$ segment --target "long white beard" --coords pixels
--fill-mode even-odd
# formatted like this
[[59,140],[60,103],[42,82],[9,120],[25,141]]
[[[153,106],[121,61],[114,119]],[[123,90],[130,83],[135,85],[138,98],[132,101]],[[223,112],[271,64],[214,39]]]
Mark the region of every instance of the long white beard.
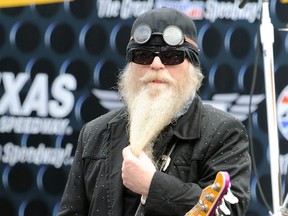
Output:
[[[186,104],[188,100],[194,96],[198,87],[196,84],[195,77],[191,76],[185,77],[179,84],[171,77],[167,71],[155,72],[149,72],[138,82],[136,82],[133,74],[138,72],[133,71],[128,67],[121,78],[119,84],[120,92],[128,106],[129,116],[129,136],[130,146],[133,153],[138,156],[143,149],[152,160],[152,144],[159,134],[175,117]],[[154,79],[164,80],[170,84],[157,84],[149,83],[149,81]]]
[[151,159],[152,155],[152,143],[154,140],[164,127],[168,125],[175,116],[175,115],[179,110],[179,103],[175,102],[176,95],[172,88],[169,88],[162,92],[158,92],[158,95],[152,97],[150,93],[152,91],[154,86],[150,87],[145,88],[137,95],[135,99],[131,105],[130,112],[130,139],[131,149],[134,154],[137,155],[144,149]]

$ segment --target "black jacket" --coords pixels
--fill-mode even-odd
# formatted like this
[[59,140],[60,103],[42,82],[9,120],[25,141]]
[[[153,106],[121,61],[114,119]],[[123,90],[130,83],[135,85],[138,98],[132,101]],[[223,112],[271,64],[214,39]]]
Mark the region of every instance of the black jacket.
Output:
[[[155,147],[155,157],[159,157],[168,150],[173,143],[178,142],[171,156],[172,160],[166,172],[157,171],[152,180],[145,206],[145,215],[151,216],[155,215],[159,216],[163,215],[184,216],[198,201],[203,188],[213,183],[218,171],[227,171],[230,176],[233,194],[238,197],[239,203],[231,206],[228,204],[233,216],[244,216],[248,205],[249,199],[251,163],[248,151],[248,141],[244,126],[239,120],[209,105],[203,105],[201,100],[197,95],[188,111],[164,130],[157,140]],[[86,215],[97,216],[117,216],[128,215],[124,207],[124,194],[125,190],[121,180],[122,150],[128,144],[127,131],[127,114],[125,108],[106,114],[86,124],[81,131],[79,136],[78,145],[61,203],[58,216]]]

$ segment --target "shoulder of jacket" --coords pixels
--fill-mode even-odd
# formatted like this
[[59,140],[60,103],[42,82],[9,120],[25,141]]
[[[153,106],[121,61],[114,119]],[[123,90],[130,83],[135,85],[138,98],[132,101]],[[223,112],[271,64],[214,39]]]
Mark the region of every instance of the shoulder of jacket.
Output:
[[124,119],[125,109],[123,108],[111,111],[90,121],[83,126],[80,133],[79,140],[81,143],[83,149],[85,149],[89,145],[92,149],[92,145],[94,150],[92,153],[87,152],[82,156],[91,156],[91,154],[97,152],[96,156],[97,155],[101,154],[101,151],[96,150],[102,148],[104,144],[105,136],[103,136],[108,127],[108,125],[112,122],[124,122],[119,120]]
[[213,106],[208,104],[204,104],[203,107],[202,115],[201,120],[202,118],[202,124],[215,126],[220,125],[224,123],[231,123],[242,124],[242,122],[238,119],[232,115],[224,111],[214,107]]
[[126,112],[124,108],[119,109],[113,110],[94,119],[84,125],[81,130],[83,134],[87,134],[91,133],[95,134],[97,131],[100,132],[106,129],[107,129],[108,124],[121,121],[122,120],[126,117]]

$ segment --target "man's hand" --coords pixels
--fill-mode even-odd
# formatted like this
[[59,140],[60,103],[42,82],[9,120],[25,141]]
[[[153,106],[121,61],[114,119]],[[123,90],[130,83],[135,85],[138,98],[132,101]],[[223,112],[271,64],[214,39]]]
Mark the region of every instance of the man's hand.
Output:
[[154,174],[156,171],[156,169],[150,158],[142,151],[139,156],[140,157],[136,157],[131,151],[131,150],[129,146],[125,148],[124,147],[122,154],[123,155],[122,174],[123,184],[132,191],[139,194],[143,195],[147,197],[149,190],[150,185]]

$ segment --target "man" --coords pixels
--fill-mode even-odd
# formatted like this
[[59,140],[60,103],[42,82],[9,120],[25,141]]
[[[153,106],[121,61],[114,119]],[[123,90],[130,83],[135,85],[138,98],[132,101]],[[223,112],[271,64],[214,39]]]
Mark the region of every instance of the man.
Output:
[[250,165],[250,158],[248,152],[248,142],[244,127],[241,122],[229,115],[208,105],[203,105],[197,93],[203,78],[198,57],[199,49],[196,41],[197,35],[195,25],[190,18],[177,10],[166,8],[150,10],[137,18],[132,26],[131,38],[127,47],[127,66],[122,73],[119,82],[119,90],[126,106],[122,109],[113,111],[98,118],[86,124],[81,131],[79,141],[74,160],[60,206],[59,216],[70,215],[130,216],[135,215],[159,216],[164,215],[182,216],[198,203],[203,188],[213,183],[216,175],[220,171],[225,171],[229,173],[231,180],[231,190],[239,201],[236,205],[226,204],[232,215],[244,216],[249,201]]

